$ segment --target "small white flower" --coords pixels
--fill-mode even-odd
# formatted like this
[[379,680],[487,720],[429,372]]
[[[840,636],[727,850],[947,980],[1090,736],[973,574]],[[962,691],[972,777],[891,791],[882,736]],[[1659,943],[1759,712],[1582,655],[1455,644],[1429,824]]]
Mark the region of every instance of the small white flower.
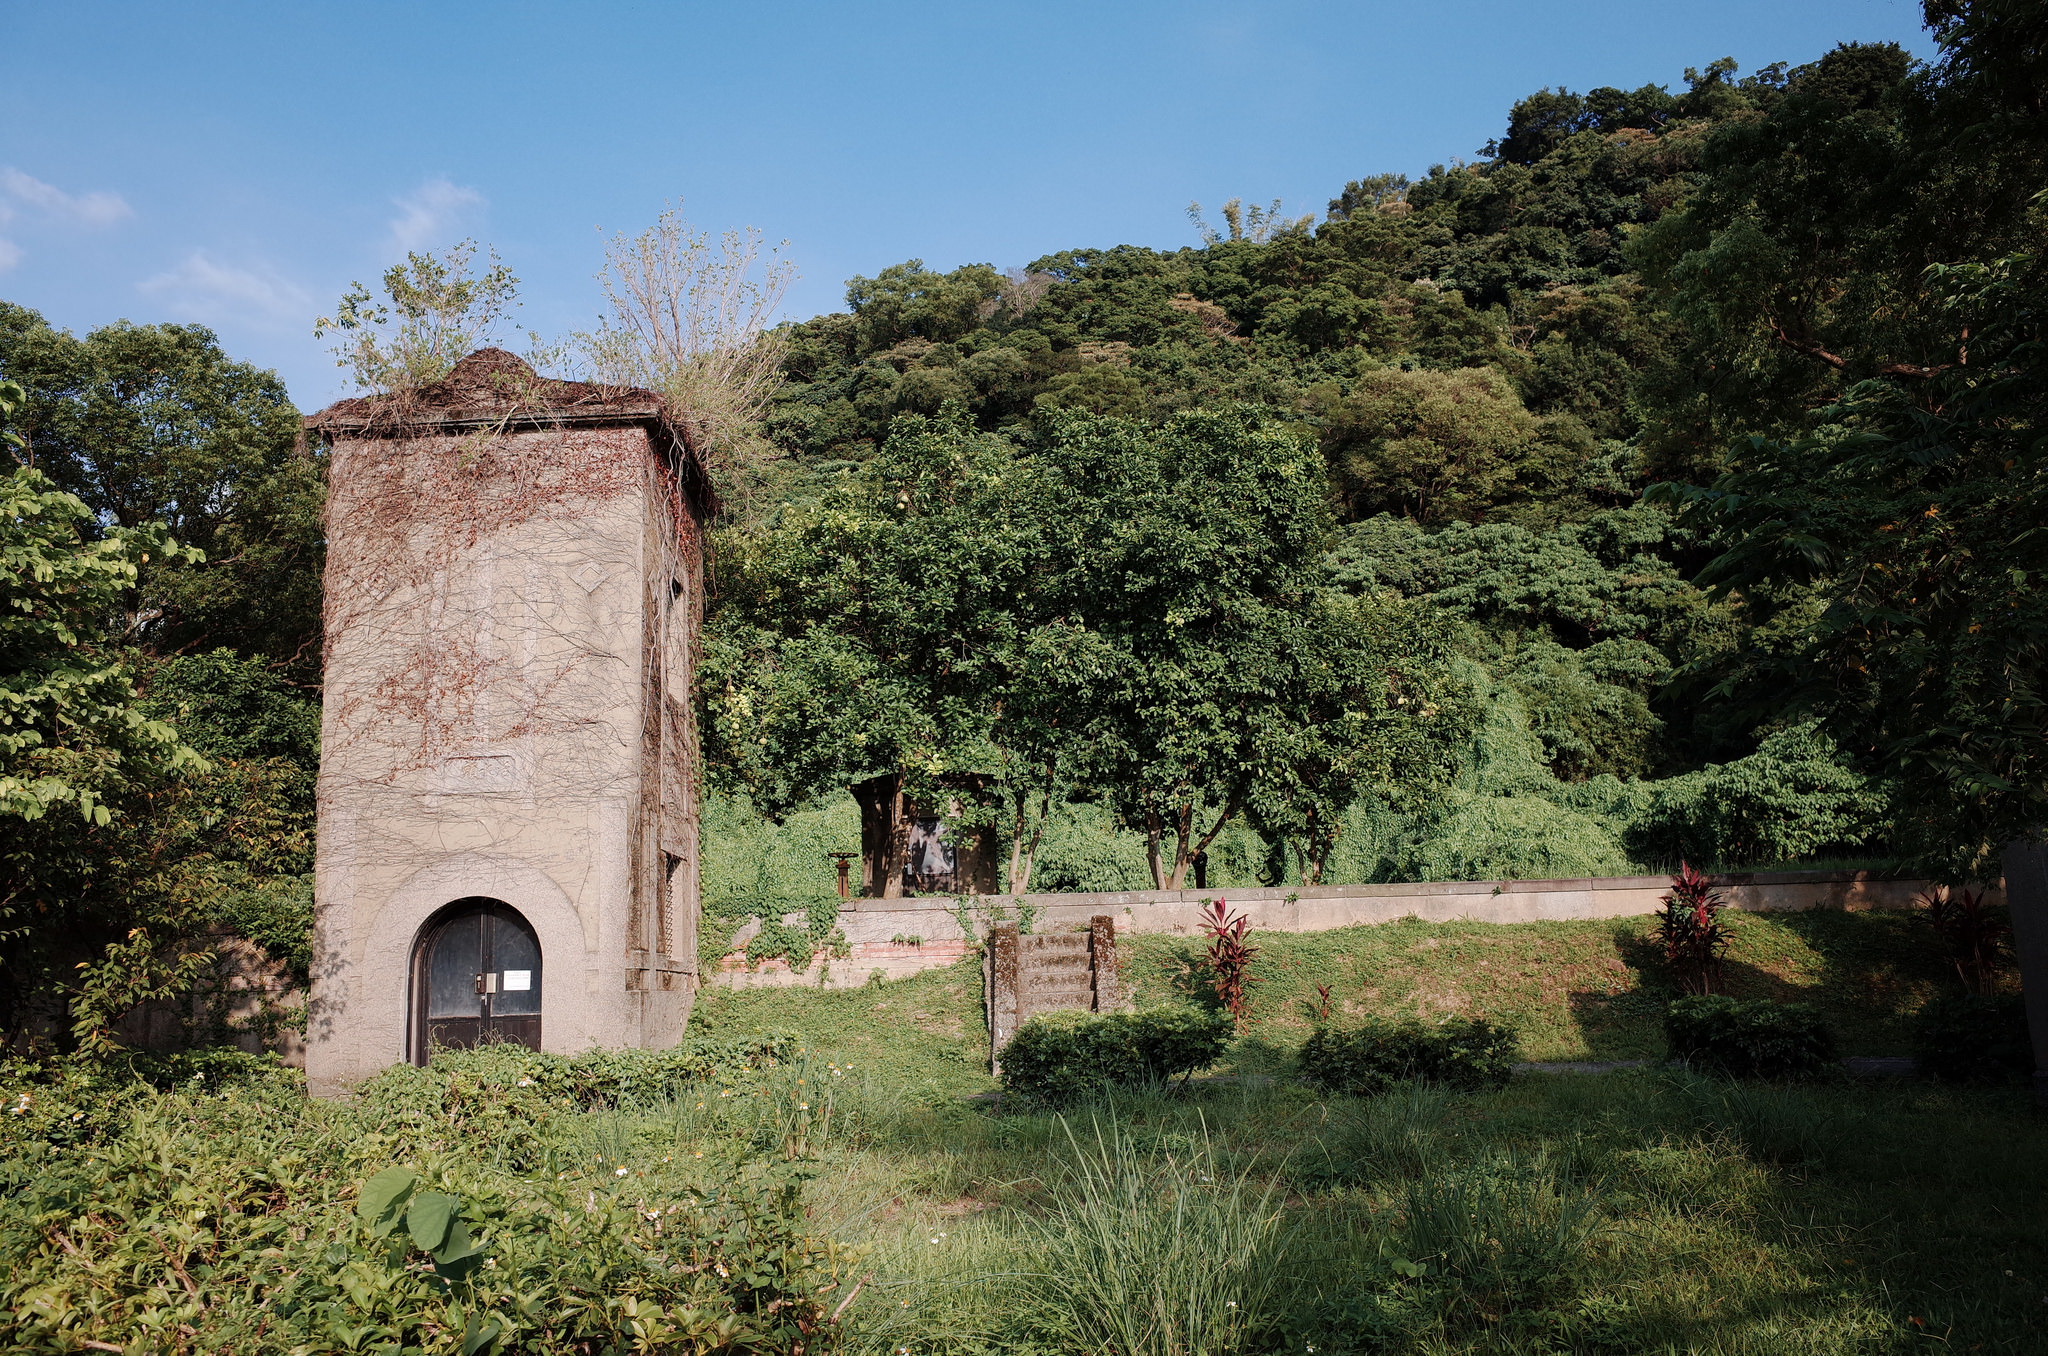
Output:
[[623,1167],[615,1169],[615,1175],[621,1177],[628,1175],[628,1170]]
[[533,1079],[523,1077],[518,1082],[516,1086],[523,1088],[533,1086]]

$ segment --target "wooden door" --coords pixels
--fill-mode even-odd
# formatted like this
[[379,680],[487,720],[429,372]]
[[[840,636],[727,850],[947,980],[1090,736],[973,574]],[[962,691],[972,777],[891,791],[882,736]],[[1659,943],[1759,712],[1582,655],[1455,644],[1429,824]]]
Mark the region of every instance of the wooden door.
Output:
[[538,1050],[541,1039],[542,958],[536,935],[517,911],[499,901],[478,898],[459,901],[440,912],[424,932],[414,960],[414,1063],[424,1064],[436,1048],[468,1048],[497,1040]]

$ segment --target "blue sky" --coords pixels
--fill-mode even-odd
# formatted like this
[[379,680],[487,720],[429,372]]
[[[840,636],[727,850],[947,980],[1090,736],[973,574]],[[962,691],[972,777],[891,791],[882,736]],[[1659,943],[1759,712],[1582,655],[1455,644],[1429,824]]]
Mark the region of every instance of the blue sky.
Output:
[[1542,86],[1682,84],[1682,69],[1732,55],[1743,67],[1812,60],[1840,40],[1892,40],[1931,57],[1915,0],[1617,0],[1397,3],[752,3],[66,3],[9,6],[0,51],[0,294],[78,332],[118,318],[210,324],[233,355],[279,371],[306,410],[347,392],[310,327],[354,278],[369,282],[408,248],[440,248],[468,235],[495,246],[523,281],[519,324],[553,334],[593,322],[603,232],[642,230],[671,198],[701,227],[760,226],[802,270],[786,309],[799,317],[842,306],[844,281],[914,256],[942,269],[973,261],[1010,267],[1063,247],[1194,244],[1184,207],[1239,196],[1317,212],[1351,178],[1466,158],[1501,131],[1511,101]]

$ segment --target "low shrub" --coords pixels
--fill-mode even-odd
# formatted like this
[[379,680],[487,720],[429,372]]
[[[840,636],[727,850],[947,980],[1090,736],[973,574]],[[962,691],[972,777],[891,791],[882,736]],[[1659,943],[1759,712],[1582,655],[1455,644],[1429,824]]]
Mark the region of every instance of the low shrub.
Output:
[[1961,994],[1938,997],[1924,1005],[1915,1018],[1915,1053],[1922,1071],[1948,1081],[1995,1081],[2028,1074],[2033,1069],[2033,1055],[2022,998],[2018,995]]
[[1667,1007],[1664,1024],[1671,1058],[1683,1060],[1691,1067],[1741,1077],[1781,1078],[1812,1076],[1837,1063],[1835,1039],[1816,1009],[1805,1004],[1779,1004],[1764,1000],[1742,1002],[1721,994],[1679,998]]
[[1417,1023],[1376,1023],[1352,1030],[1319,1029],[1306,1040],[1299,1058],[1304,1079],[1327,1091],[1373,1096],[1403,1081],[1419,1079],[1458,1088],[1473,1089],[1504,1086],[1510,1077],[1516,1050],[1516,1034],[1511,1028],[1477,1018],[1447,1021],[1434,1026]]
[[1697,995],[1713,993],[1722,983],[1722,959],[1732,937],[1719,916],[1727,906],[1707,876],[1682,861],[1679,873],[1672,878],[1672,890],[1663,897],[1657,919],[1656,934],[1672,976],[1685,993]]
[[1258,979],[1250,971],[1259,949],[1245,940],[1250,928],[1248,915],[1230,916],[1225,900],[1219,899],[1211,902],[1202,915],[1201,930],[1212,939],[1205,958],[1206,975],[1218,1001],[1241,1029],[1250,1016],[1249,986]]
[[1984,892],[1938,885],[1916,897],[1925,918],[1953,962],[1965,989],[1974,994],[1990,994],[2004,959],[2004,948],[2012,936],[2007,911],[1988,905]]
[[1164,1008],[1132,1013],[1056,1012],[1033,1018],[1022,1027],[1001,1054],[1001,1076],[1006,1090],[1049,1103],[1061,1103],[1113,1086],[1137,1085],[1187,1074],[1214,1063],[1227,1048],[1234,1033],[1234,1022],[1228,1015],[1183,1008]]
[[488,1098],[504,1088],[531,1089],[537,1097],[566,1100],[579,1109],[645,1104],[676,1096],[705,1082],[749,1077],[791,1062],[799,1055],[799,1037],[785,1032],[769,1032],[724,1040],[692,1039],[664,1049],[596,1049],[574,1056],[555,1055],[509,1044],[438,1054],[425,1070],[402,1064],[387,1069],[363,1084],[357,1095],[373,1102],[407,1103],[416,1093],[437,1107],[470,1093]]
[[[428,1070],[394,1070],[347,1103],[308,1101],[284,1073],[222,1067],[163,1092],[136,1078],[116,1088],[101,1071],[40,1070],[42,1082],[7,1086],[9,1151],[0,1154],[0,1350],[515,1352],[677,1350],[705,1353],[824,1353],[838,1341],[831,1311],[848,1288],[852,1259],[812,1231],[801,1194],[814,1169],[800,1142],[760,1151],[750,1122],[772,1103],[805,1095],[794,1066],[754,1074],[691,1120],[703,1150],[689,1155],[631,1134],[593,1154],[593,1136],[617,1114],[579,1112],[517,1070],[516,1050],[501,1047],[441,1055]],[[533,1141],[511,1152],[498,1143],[514,1124]]]

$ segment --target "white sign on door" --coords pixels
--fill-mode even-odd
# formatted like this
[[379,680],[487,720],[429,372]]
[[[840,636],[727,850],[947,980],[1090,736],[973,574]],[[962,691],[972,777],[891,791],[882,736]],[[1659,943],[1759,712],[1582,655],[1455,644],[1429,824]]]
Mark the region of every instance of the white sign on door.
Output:
[[507,992],[528,991],[532,990],[532,972],[528,970],[507,970],[503,972],[502,991]]

